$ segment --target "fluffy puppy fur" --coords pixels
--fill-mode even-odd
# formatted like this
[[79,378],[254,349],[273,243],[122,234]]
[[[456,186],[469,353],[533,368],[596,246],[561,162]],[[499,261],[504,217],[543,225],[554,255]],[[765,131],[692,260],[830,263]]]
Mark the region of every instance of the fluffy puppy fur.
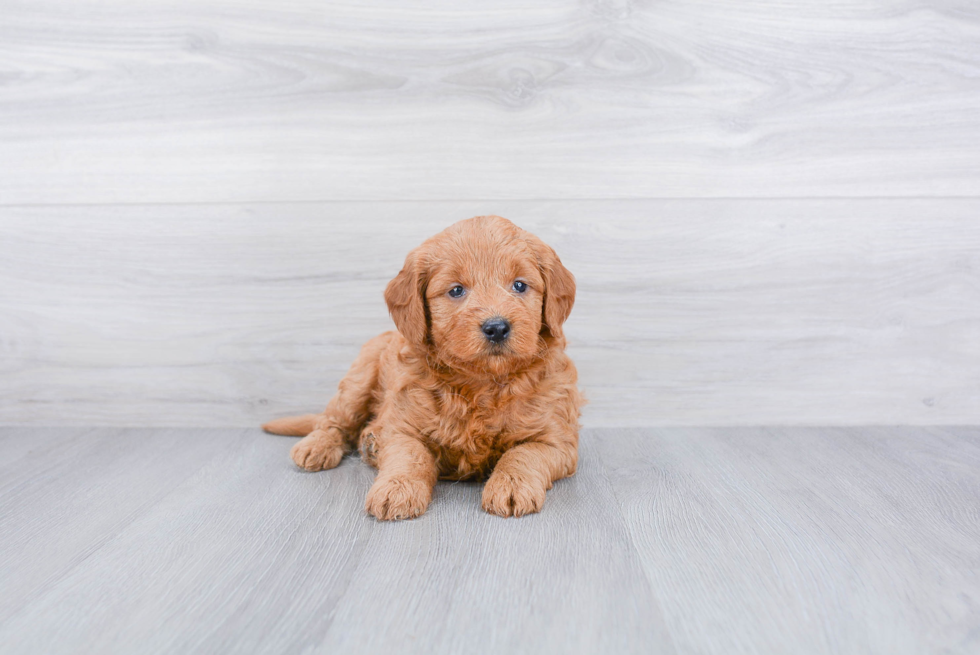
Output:
[[[427,510],[437,478],[456,480],[487,477],[481,501],[485,511],[502,516],[519,516],[539,511],[553,482],[576,471],[580,408],[585,401],[577,389],[577,370],[564,352],[566,341],[561,327],[573,307],[576,283],[551,246],[499,216],[480,216],[456,223],[410,252],[401,271],[388,285],[384,296],[398,331],[385,332],[366,343],[322,414],[279,419],[262,426],[267,432],[305,437],[290,451],[295,464],[311,472],[333,468],[354,448],[359,448],[362,458],[379,470],[366,499],[366,511],[382,520],[415,518]],[[501,320],[510,328],[503,336]]]

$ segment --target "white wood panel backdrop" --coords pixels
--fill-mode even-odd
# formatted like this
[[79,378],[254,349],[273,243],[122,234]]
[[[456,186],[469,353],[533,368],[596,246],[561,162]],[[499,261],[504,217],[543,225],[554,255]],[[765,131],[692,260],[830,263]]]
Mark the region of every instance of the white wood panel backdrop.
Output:
[[392,326],[381,293],[411,247],[456,219],[491,211],[510,217],[552,243],[579,280],[579,299],[566,329],[590,404],[585,419],[591,425],[898,423],[980,423],[980,200],[803,200],[528,201],[20,207],[4,209],[0,261],[1,423],[252,425],[275,414],[321,409],[364,340]]
[[328,2],[324,0],[39,0],[6,2],[0,11],[0,203],[212,202],[391,199],[881,196],[976,195],[980,168],[980,3],[961,0],[840,0],[833,2],[690,0],[677,1],[457,0]]
[[317,0],[0,1],[0,422],[17,424],[252,425],[270,415],[321,407],[362,341],[389,325],[380,292],[410,247],[450,222],[482,212],[507,215],[553,242],[578,275],[581,297],[568,329],[591,403],[585,416],[589,424],[980,423],[980,211],[980,5],[956,1],[723,2],[390,1],[338,4]]

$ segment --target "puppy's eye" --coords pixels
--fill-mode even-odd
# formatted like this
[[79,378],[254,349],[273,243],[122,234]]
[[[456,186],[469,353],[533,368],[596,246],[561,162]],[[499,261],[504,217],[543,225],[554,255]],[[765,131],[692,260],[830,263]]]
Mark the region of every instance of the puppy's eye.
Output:
[[458,298],[465,294],[465,290],[462,286],[458,285],[450,289],[448,293],[449,297]]
[[518,280],[513,283],[512,289],[519,293],[523,293],[527,290],[528,286],[525,282]]

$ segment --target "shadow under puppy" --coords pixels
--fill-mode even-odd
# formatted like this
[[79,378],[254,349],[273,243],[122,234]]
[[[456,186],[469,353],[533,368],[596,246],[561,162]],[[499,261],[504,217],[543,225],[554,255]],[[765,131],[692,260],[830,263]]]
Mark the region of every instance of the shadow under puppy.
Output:
[[387,286],[384,297],[398,330],[386,332],[366,342],[322,414],[277,419],[262,426],[267,432],[305,437],[290,451],[295,464],[312,472],[336,467],[344,455],[358,446],[363,459],[379,470],[366,499],[366,511],[383,520],[415,518],[427,510],[437,478],[456,480],[489,477],[482,492],[483,509],[499,516],[519,516],[539,511],[553,482],[576,471],[580,408],[585,402],[577,388],[577,371],[566,353],[562,326],[574,304],[575,282],[551,246],[499,216],[480,216],[456,223],[410,252],[401,271]]

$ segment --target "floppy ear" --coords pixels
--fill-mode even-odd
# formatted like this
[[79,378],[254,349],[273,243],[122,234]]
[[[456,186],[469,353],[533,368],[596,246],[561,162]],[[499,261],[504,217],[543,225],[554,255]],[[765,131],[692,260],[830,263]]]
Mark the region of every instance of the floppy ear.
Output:
[[576,286],[574,277],[570,271],[564,267],[554,250],[538,238],[534,237],[530,241],[537,257],[540,270],[544,279],[545,287],[542,313],[543,329],[547,329],[556,340],[560,341],[564,339],[562,325],[570,314],[575,300]]
[[398,330],[407,340],[419,346],[425,345],[427,333],[427,325],[424,301],[425,281],[423,273],[420,267],[418,248],[408,254],[403,267],[396,277],[390,281],[385,290],[385,301]]

